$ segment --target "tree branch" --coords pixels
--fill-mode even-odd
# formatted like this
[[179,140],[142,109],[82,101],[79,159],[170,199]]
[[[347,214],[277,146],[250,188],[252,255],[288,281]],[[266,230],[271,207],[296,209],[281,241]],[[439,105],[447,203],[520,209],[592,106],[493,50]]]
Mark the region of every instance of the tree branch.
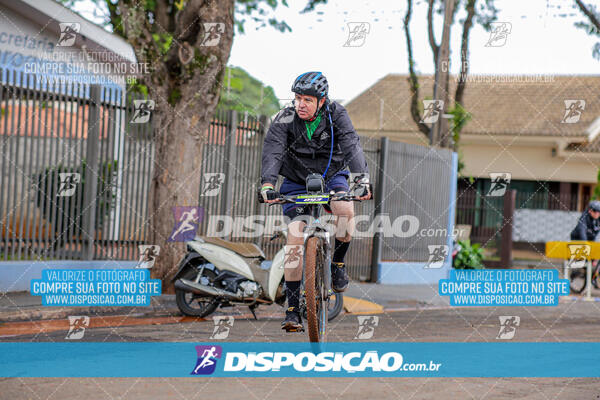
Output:
[[418,129],[427,136],[429,135],[429,127],[425,124],[421,122],[421,118],[418,107],[419,95],[419,89],[418,78],[414,69],[414,60],[412,50],[412,42],[409,29],[409,25],[412,11],[412,0],[407,0],[408,4],[407,12],[404,19],[404,29],[406,38],[408,58],[409,70],[410,75],[408,79],[411,93],[411,115],[413,120],[417,125]]
[[473,22],[473,18],[475,14],[475,6],[476,0],[467,0],[466,6],[467,16],[464,22],[463,26],[461,50],[461,64],[460,73],[454,99],[455,103],[462,105],[464,92],[466,84],[466,78],[468,74],[468,59],[469,39],[469,35]]
[[[173,31],[169,25],[169,5],[167,0],[156,0],[156,5],[153,15],[154,13],[155,24],[160,25],[153,30],[155,32],[160,32],[164,31],[171,32]],[[174,4],[170,6],[174,9]]]
[[587,7],[581,0],[575,0],[575,2],[582,12],[587,16],[591,23],[595,26],[598,31],[600,31],[600,21],[596,15],[589,9]]
[[[429,0],[428,9],[427,19],[428,23],[428,35],[429,43],[433,53],[434,59],[434,65],[437,65],[437,58],[439,49],[439,45],[436,44],[433,28],[433,10],[434,0]],[[412,1],[409,1],[409,9],[412,5]]]

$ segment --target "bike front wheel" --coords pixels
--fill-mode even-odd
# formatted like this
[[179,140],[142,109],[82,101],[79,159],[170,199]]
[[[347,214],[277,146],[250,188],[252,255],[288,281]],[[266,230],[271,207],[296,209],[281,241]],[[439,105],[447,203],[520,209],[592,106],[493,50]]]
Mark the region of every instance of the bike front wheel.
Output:
[[325,277],[326,270],[325,265],[325,257],[320,239],[316,237],[311,237],[307,240],[305,254],[305,289],[307,320],[309,338],[311,342],[326,342],[326,337],[327,318],[329,305]]

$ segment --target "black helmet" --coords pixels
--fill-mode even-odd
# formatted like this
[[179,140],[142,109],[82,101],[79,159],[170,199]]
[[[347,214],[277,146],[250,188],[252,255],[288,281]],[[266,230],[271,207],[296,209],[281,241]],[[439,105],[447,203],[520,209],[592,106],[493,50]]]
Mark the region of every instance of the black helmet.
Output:
[[589,208],[592,210],[596,211],[600,211],[600,201],[596,200],[594,200],[589,203]]
[[313,71],[302,74],[296,78],[292,86],[292,92],[304,95],[315,96],[319,100],[324,97],[327,97],[328,93],[328,83],[326,77],[321,72]]

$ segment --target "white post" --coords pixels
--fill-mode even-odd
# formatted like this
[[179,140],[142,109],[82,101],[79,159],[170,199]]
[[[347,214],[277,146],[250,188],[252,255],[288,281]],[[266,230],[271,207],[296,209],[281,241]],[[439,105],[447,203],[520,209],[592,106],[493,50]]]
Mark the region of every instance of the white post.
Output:
[[[113,228],[113,234],[111,239],[118,241],[120,237],[121,203],[123,174],[124,160],[123,161],[126,131],[126,123],[125,119],[127,115],[126,111],[117,107],[115,111],[115,127],[116,135],[113,148],[113,159],[117,161],[117,177],[115,199],[116,206],[111,211],[110,217]],[[125,107],[127,98],[124,88],[123,90],[120,104],[125,105]]]
[[584,298],[584,301],[593,301],[593,299],[591,296],[591,290],[592,282],[591,284],[592,270],[592,261],[588,259],[586,263],[586,294]]

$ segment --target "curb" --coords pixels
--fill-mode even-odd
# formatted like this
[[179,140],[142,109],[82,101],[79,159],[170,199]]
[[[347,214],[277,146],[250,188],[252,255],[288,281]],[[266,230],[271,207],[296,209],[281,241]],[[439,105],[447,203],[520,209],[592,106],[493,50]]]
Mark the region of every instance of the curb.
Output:
[[101,316],[120,315],[146,315],[159,316],[180,315],[179,311],[176,305],[174,295],[162,295],[162,298],[152,298],[150,306],[140,307],[105,306],[95,307],[90,306],[76,307],[68,307],[30,306],[18,307],[5,311],[0,311],[0,322],[6,322],[42,321],[65,318],[75,315],[87,315],[97,317]]

